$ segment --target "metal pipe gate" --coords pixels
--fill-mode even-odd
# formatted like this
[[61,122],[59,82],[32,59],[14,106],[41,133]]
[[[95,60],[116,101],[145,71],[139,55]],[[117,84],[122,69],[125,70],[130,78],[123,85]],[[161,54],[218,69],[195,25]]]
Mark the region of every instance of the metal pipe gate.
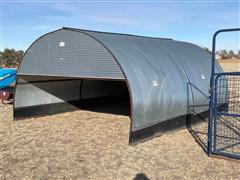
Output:
[[208,133],[208,155],[215,154],[220,155],[232,158],[240,159],[240,72],[233,72],[215,73],[215,64],[216,38],[219,33],[226,32],[240,31],[240,28],[233,29],[223,29],[216,32],[213,37],[212,48],[212,69],[210,84],[210,93],[209,110]]

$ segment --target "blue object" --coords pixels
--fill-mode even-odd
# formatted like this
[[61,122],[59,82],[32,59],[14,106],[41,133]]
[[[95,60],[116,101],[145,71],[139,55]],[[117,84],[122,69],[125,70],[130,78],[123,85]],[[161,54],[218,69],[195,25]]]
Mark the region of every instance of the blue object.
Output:
[[233,29],[223,29],[216,32],[213,37],[212,48],[212,65],[210,87],[209,115],[208,134],[208,155],[215,154],[220,155],[232,158],[240,159],[240,154],[238,150],[240,142],[240,138],[239,119],[240,115],[239,108],[240,76],[240,72],[229,72],[219,73],[215,72],[215,68],[216,62],[215,58],[216,44],[216,38],[219,33],[226,32],[240,31],[240,28]]
[[10,69],[0,68],[0,89],[2,89],[10,85],[14,82],[15,82],[16,78],[16,70],[12,69]]

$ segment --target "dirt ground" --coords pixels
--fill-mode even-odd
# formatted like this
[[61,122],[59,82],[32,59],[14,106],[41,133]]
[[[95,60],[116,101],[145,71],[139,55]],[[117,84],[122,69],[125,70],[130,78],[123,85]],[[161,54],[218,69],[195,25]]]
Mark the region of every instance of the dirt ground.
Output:
[[69,113],[64,113],[50,116],[30,118],[25,120],[12,121],[12,105],[0,106],[0,179],[194,179],[240,179],[240,162],[223,159],[208,157],[196,142],[190,133],[185,129],[170,133],[146,142],[133,146],[129,146],[128,141],[130,124],[130,120],[128,116],[81,110]]

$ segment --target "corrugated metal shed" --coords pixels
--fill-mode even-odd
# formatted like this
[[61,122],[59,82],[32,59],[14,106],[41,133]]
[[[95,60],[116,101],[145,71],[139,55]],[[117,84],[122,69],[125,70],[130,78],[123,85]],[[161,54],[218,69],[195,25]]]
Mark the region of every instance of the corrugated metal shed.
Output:
[[[195,106],[194,112],[198,114],[208,111],[208,98],[207,100],[210,77],[210,69],[211,59],[210,55],[201,48],[191,43],[175,41],[170,39],[154,38],[139,36],[83,30],[70,28],[64,28],[59,30],[49,33],[36,40],[27,51],[23,59],[18,72],[19,82],[23,81],[24,77],[32,78],[37,77],[46,76],[58,78],[63,77],[72,78],[95,79],[95,80],[104,79],[126,81],[131,101],[131,127],[130,142],[134,142],[151,136],[169,126],[172,121],[177,127],[180,122],[179,119],[186,121],[186,117],[188,113],[189,107]],[[23,95],[29,88],[31,93],[36,94],[38,91],[32,82],[28,84],[18,84],[16,89],[15,108],[18,112],[27,107],[36,106],[36,99],[27,97]],[[81,99],[78,94],[81,82],[72,79],[67,86],[62,87],[75,89],[71,97],[62,98],[51,101],[47,95],[40,95],[47,98],[42,103],[48,104],[77,99]],[[217,64],[217,71],[223,71]],[[24,104],[25,100],[29,103]]]

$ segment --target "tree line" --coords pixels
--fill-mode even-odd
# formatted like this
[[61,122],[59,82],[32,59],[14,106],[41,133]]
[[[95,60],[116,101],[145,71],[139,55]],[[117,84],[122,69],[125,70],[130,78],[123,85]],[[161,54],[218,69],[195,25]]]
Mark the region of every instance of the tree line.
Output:
[[[0,51],[0,67],[18,67],[22,58],[24,54],[24,51],[22,50],[16,50],[7,48],[2,51]],[[226,59],[239,58],[240,60],[240,50],[236,53],[232,50],[226,51],[228,50],[220,50],[216,52],[216,55],[220,57],[222,59]],[[212,52],[208,49],[209,48],[204,47],[203,48],[203,49],[210,53]]]
[[18,67],[23,56],[24,52],[23,50],[18,50],[6,48],[6,49],[3,50],[5,51],[0,51],[0,67]]
[[[224,50],[220,50],[216,51],[216,56],[218,56],[218,58],[223,59],[229,59],[236,58],[240,59],[240,50],[237,50],[239,51],[235,53],[233,50],[226,51],[228,50],[222,49]],[[203,48],[203,49],[210,53],[212,52],[208,49],[209,48],[204,47]]]

